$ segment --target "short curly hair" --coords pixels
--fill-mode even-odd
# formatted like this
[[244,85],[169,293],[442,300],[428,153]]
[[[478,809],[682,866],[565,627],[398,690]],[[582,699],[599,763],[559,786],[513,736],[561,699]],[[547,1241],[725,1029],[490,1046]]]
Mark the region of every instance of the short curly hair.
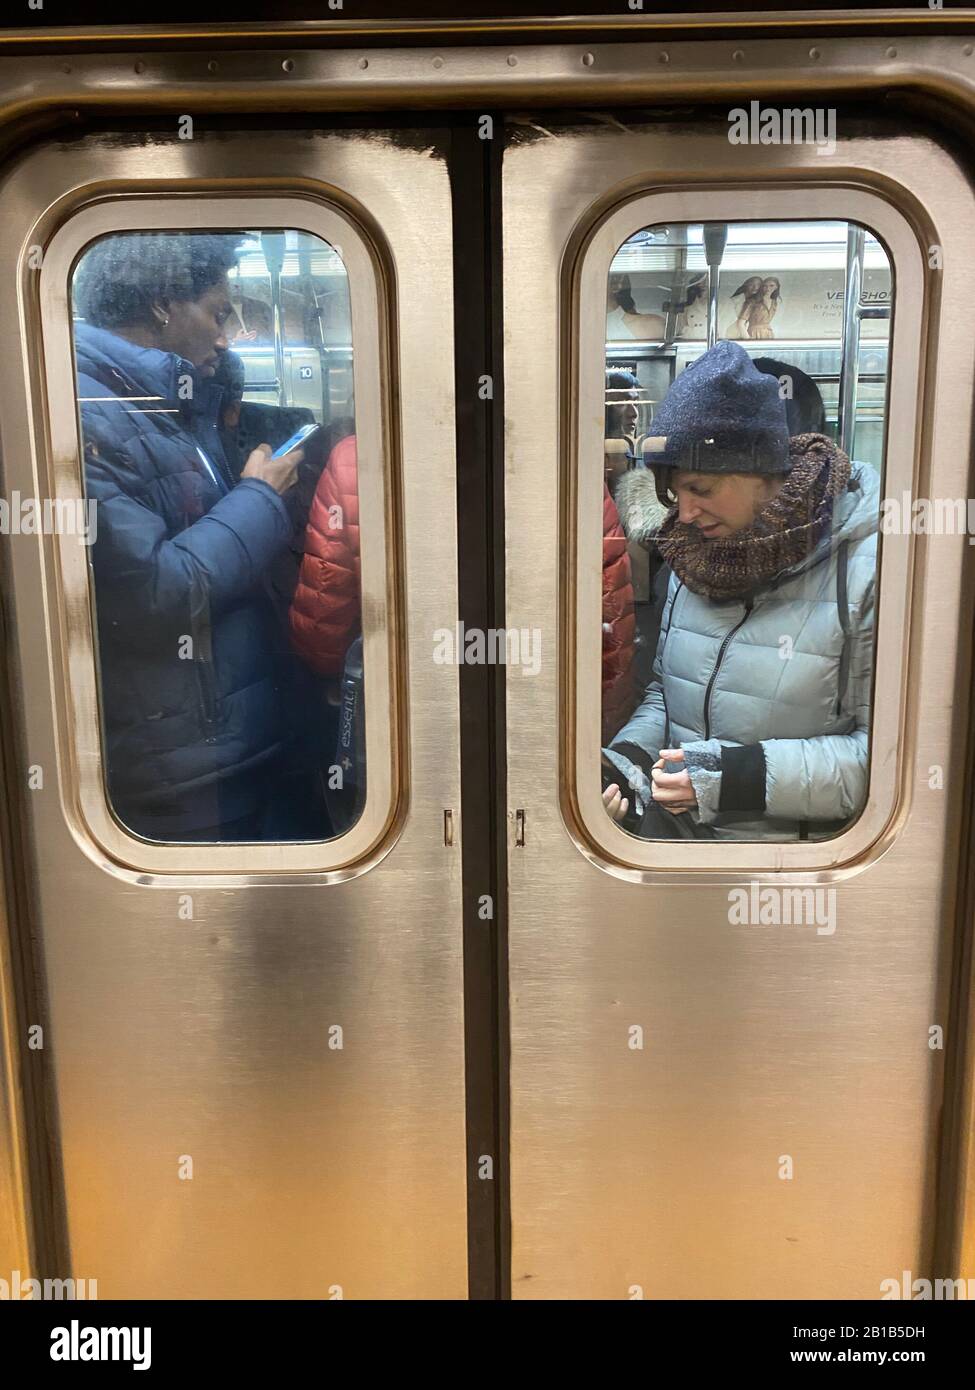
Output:
[[245,234],[131,232],[104,236],[85,251],[77,266],[73,286],[74,310],[95,327],[109,329],[150,322],[153,302],[196,300],[219,282],[236,263]]

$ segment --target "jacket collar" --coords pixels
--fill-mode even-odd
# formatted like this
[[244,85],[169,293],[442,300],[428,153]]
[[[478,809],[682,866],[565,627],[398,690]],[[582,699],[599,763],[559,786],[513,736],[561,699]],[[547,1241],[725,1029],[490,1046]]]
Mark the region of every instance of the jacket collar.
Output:
[[[186,422],[193,422],[201,417],[215,419],[224,389],[210,378],[203,377],[191,363],[177,354],[140,346],[113,332],[83,322],[74,325],[75,351],[79,373],[87,375],[107,387],[114,395],[154,397],[177,409]],[[191,388],[188,394],[184,388],[187,377]],[[161,422],[167,417],[160,415],[156,419]]]

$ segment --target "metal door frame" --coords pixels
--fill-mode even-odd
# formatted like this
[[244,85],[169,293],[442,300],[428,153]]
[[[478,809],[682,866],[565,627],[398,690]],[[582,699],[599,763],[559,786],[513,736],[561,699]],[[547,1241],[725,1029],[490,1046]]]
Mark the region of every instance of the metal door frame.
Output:
[[[599,459],[599,412],[603,391],[592,365],[605,353],[597,340],[598,304],[614,252],[636,229],[658,222],[703,222],[718,215],[727,221],[847,220],[871,226],[886,246],[898,298],[892,333],[885,494],[897,497],[912,485],[916,468],[913,445],[917,430],[925,278],[913,207],[905,211],[880,193],[865,171],[855,187],[843,187],[818,160],[803,160],[804,187],[795,187],[795,171],[769,167],[762,179],[758,159],[742,163],[741,179],[722,188],[710,172],[661,184],[646,194],[627,196],[598,211],[571,234],[562,290],[563,358],[568,376],[564,397],[578,403],[565,422],[563,489],[571,518],[567,586],[571,597],[564,614],[565,688],[570,692],[572,735],[567,741],[563,779],[567,819],[573,823],[575,837],[596,860],[608,860],[630,873],[700,874],[704,870],[749,876],[786,870],[794,882],[807,870],[809,883],[823,881],[822,871],[852,868],[882,851],[896,832],[898,788],[906,772],[890,759],[871,757],[869,799],[860,818],[833,839],[790,846],[787,867],[779,844],[751,844],[747,850],[724,842],[713,844],[635,842],[604,815],[599,782],[599,662],[594,655],[599,631],[601,527],[601,473],[576,461]],[[878,648],[892,652],[909,619],[912,536],[883,536],[878,598]],[[872,737],[882,749],[897,745],[903,719],[906,654],[887,664],[874,708]]]
[[[338,21],[215,28],[211,25],[24,29],[0,33],[0,155],[10,158],[47,131],[67,132],[111,105],[118,111],[227,113],[244,110],[304,111],[383,110],[421,102],[427,117],[432,109],[599,106],[624,100],[650,108],[684,101],[737,100],[745,93],[768,100],[871,94],[896,98],[900,110],[922,112],[968,138],[975,129],[975,11],[921,11],[914,13],[829,12],[644,15],[565,20],[372,22]],[[35,1095],[43,1057],[27,1058],[22,1042],[27,1021],[37,1018],[26,959],[26,863],[18,839],[23,793],[11,770],[18,751],[9,742],[9,717],[19,698],[8,677],[3,694],[5,749],[12,816],[5,822],[6,916],[0,927],[8,948],[0,953],[0,990],[5,1048],[5,1106],[12,1143],[0,1160],[0,1207],[15,1213],[29,1205],[39,1223],[50,1189],[43,1155],[25,1133],[25,1098]],[[959,900],[960,948],[950,1090],[957,1098],[951,1152],[945,1155],[944,1197],[958,1213],[948,1245],[954,1268],[964,1228],[967,1266],[975,1270],[975,1022],[970,1017],[973,996],[971,930],[975,901],[972,888]],[[3,1243],[24,1267],[31,1238],[14,1217]],[[506,41],[493,48],[450,47],[457,37]],[[963,764],[970,782],[975,758],[975,732]],[[144,56],[133,62],[133,40]]]

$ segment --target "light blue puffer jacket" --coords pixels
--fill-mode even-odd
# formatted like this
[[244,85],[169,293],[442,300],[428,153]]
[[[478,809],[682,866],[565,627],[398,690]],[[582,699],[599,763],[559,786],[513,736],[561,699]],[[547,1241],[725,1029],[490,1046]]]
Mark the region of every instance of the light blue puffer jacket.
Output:
[[880,478],[869,465],[853,463],[850,488],[836,504],[833,529],[808,558],[747,600],[720,602],[698,596],[672,575],[651,683],[639,708],[604,752],[632,788],[638,812],[650,801],[649,771],[661,748],[683,748],[699,766],[691,772],[699,809],[691,815],[721,839],[766,840],[818,839],[834,835],[861,813],[866,800]]

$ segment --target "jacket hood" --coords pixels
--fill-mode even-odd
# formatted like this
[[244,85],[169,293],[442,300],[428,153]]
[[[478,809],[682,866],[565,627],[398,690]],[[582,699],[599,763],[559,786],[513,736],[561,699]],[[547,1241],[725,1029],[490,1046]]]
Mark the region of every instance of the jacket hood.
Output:
[[657,498],[654,473],[646,467],[639,466],[629,470],[620,477],[616,485],[614,499],[622,527],[627,539],[642,542],[650,540],[662,524],[668,509]]
[[850,479],[847,490],[837,502],[834,508],[833,525],[831,531],[823,537],[809,556],[798,564],[782,572],[778,581],[800,574],[827,559],[844,542],[851,544],[879,531],[880,521],[880,479],[875,469],[867,463],[851,462]]
[[[155,397],[176,404],[183,416],[212,415],[224,393],[223,388],[211,379],[201,376],[192,363],[177,354],[140,346],[111,331],[82,322],[74,324],[75,352],[79,376],[86,375],[105,386],[115,395],[129,396],[140,395]],[[192,390],[189,396],[178,389],[187,375],[192,380]]]
[[832,540],[834,545],[843,540],[851,541],[878,530],[880,518],[880,479],[875,469],[869,464],[853,461],[851,465],[850,486],[835,510]]

